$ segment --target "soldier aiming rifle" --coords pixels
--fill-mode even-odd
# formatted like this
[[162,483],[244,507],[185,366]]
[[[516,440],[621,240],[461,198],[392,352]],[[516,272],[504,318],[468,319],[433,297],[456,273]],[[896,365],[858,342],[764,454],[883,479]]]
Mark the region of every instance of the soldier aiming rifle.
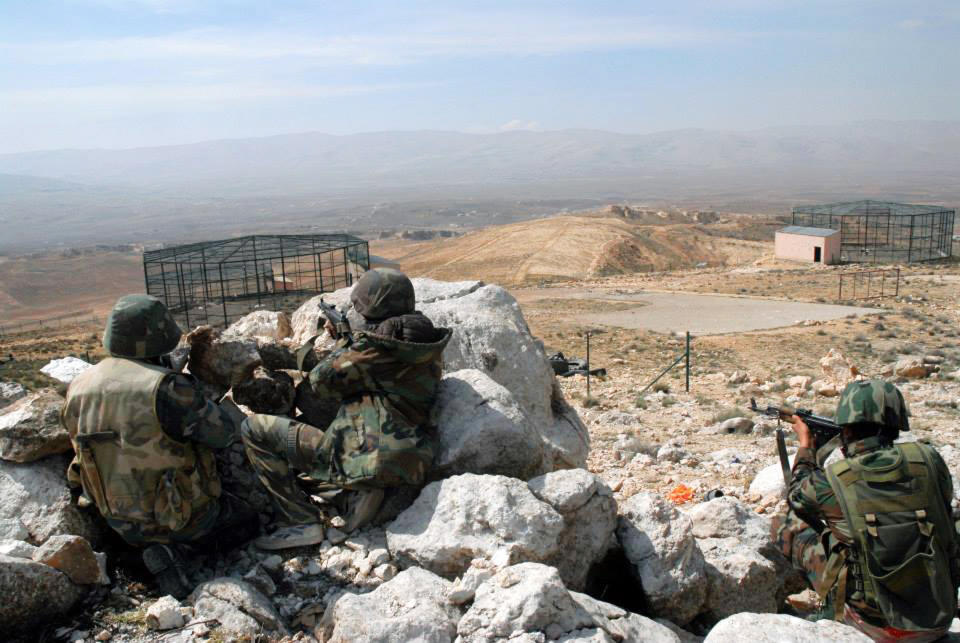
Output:
[[[901,431],[909,431],[908,412],[902,394],[893,384],[879,380],[851,381],[840,395],[835,420],[836,436],[826,441],[839,440],[844,458],[824,467],[824,445],[819,443],[833,431],[827,419],[795,411],[789,417],[799,445],[788,486],[788,512],[774,517],[771,531],[779,548],[819,594],[823,615],[855,627],[877,642],[905,641],[927,643],[945,635],[957,610],[957,589],[960,584],[960,543],[952,517],[953,486],[950,473],[936,449],[923,442],[895,443]],[[788,410],[775,408],[765,411],[785,420]]]

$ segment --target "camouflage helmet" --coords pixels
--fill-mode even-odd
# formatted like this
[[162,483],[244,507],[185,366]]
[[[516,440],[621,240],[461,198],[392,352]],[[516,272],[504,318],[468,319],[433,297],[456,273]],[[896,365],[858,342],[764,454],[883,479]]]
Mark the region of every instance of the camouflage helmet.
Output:
[[366,272],[355,285],[351,293],[351,301],[355,310],[368,320],[382,320],[392,317],[412,313],[415,308],[415,298],[413,285],[409,278],[397,269],[378,268]]
[[134,294],[121,297],[115,304],[108,317],[103,338],[103,345],[110,354],[117,357],[138,358],[151,358],[167,354],[175,348],[180,340],[182,332],[165,305],[158,299],[148,295]]
[[880,380],[863,380],[850,382],[845,388],[839,398],[835,421],[838,425],[843,426],[864,423],[878,424],[890,429],[901,431],[909,431],[908,412],[904,399],[900,391],[891,383]]

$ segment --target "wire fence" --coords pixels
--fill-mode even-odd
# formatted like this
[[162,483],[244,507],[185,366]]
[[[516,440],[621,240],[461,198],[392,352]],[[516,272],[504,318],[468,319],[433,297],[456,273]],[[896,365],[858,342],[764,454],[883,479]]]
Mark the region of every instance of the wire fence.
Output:
[[43,319],[29,319],[0,323],[0,338],[10,337],[37,332],[42,332],[54,329],[59,329],[91,325],[101,325],[105,319],[94,314],[94,310],[86,310]]
[[895,297],[899,296],[900,274],[900,268],[895,269],[859,271],[851,272],[840,272],[838,280],[838,301],[844,301],[878,299],[888,297]]

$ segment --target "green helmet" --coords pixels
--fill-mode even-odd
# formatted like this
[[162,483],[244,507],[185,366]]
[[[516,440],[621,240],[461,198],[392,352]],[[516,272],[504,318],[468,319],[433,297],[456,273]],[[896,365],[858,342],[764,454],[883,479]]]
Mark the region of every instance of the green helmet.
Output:
[[839,398],[835,421],[841,426],[863,423],[879,424],[887,428],[902,431],[909,431],[908,412],[902,393],[892,384],[881,380],[863,380],[850,382],[845,388]]
[[381,320],[414,312],[415,306],[414,288],[409,278],[401,272],[393,269],[380,268],[367,271],[358,281],[351,292],[351,301],[355,310],[368,320]]
[[116,303],[108,317],[103,338],[103,345],[110,354],[117,357],[138,358],[148,358],[157,357],[168,353],[176,347],[183,333],[165,305],[158,299],[148,295],[134,294],[121,297]]

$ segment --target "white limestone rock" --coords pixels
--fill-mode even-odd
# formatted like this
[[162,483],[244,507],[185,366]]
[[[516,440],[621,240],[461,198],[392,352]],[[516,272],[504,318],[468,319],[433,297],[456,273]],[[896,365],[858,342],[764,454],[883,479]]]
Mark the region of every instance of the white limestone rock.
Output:
[[498,567],[490,561],[483,559],[475,559],[463,575],[455,580],[448,599],[456,605],[462,605],[473,601],[477,589],[499,571]]
[[52,378],[64,383],[69,383],[84,371],[92,367],[90,363],[75,357],[69,356],[67,357],[53,360],[40,369],[41,372]]
[[[782,496],[786,490],[786,485],[783,476],[782,468],[779,461],[761,469],[754,477],[749,486],[749,493],[754,494],[758,494],[763,497],[774,495]],[[791,469],[796,455],[790,455],[788,458]]]
[[0,459],[21,463],[31,462],[52,454],[65,453],[72,450],[69,434],[60,422],[60,412],[65,401],[52,389],[41,389],[17,401],[0,411]]
[[801,391],[805,391],[809,389],[812,383],[812,377],[808,376],[793,376],[788,379],[788,384],[792,389],[796,389]]
[[716,433],[721,434],[749,434],[753,429],[754,423],[751,419],[742,417],[735,417],[726,420],[718,424],[716,428]]
[[657,460],[660,462],[670,462],[677,463],[684,459],[689,458],[691,454],[685,449],[679,446],[671,444],[667,444],[660,447],[656,454]]
[[754,643],[820,643],[827,640],[836,643],[869,643],[871,639],[854,628],[835,621],[823,620],[813,622],[783,614],[763,614],[739,613],[728,617],[717,623],[705,638],[704,643],[740,643],[747,641]]
[[481,371],[474,369],[464,369],[444,375],[440,384],[436,406],[436,425],[438,429],[438,444],[432,475],[442,478],[463,473],[497,474],[526,480],[540,472],[543,460],[543,443],[539,434],[510,392]]
[[820,366],[825,380],[835,385],[839,391],[840,390],[859,375],[859,371],[852,363],[839,349],[831,348],[826,355],[820,361]]
[[31,535],[19,518],[14,517],[12,518],[0,518],[0,540],[27,540]]
[[665,500],[651,493],[641,493],[630,497],[622,506],[617,531],[617,536],[646,596],[653,613],[681,625],[686,624],[700,612],[706,598],[706,584],[702,581],[706,572],[704,559],[693,533],[692,521]]
[[25,388],[18,383],[0,381],[0,409],[1,409],[26,396],[27,392]]
[[0,520],[19,520],[29,533],[28,541],[34,544],[41,544],[51,536],[59,534],[71,534],[84,537],[95,546],[102,535],[100,524],[88,512],[82,511],[73,503],[66,479],[66,471],[69,461],[66,457],[57,455],[26,464],[11,463],[0,460]]
[[566,589],[556,569],[537,563],[521,563],[502,570],[479,587],[473,603],[458,624],[458,633],[464,643],[510,640],[519,641],[569,640],[632,641],[655,643],[679,643],[679,638],[668,628],[645,617],[627,612],[618,607]]
[[178,600],[172,596],[168,595],[160,598],[153,603],[147,610],[146,620],[149,627],[154,630],[164,631],[182,627],[185,621],[181,610],[182,606]]
[[596,626],[617,641],[641,641],[645,643],[680,643],[681,639],[671,628],[641,615],[632,613],[614,605],[600,601],[586,594],[570,591],[571,596],[576,604],[591,617]]
[[293,333],[290,318],[283,312],[262,310],[249,313],[233,323],[223,332],[222,337],[226,339],[254,338],[269,341],[279,342],[290,337]]
[[593,619],[575,603],[555,568],[535,563],[520,563],[506,568],[482,585],[477,591],[472,605],[459,622],[457,630],[465,642],[495,641],[510,638],[519,633],[543,633],[549,638],[557,638],[565,633],[594,626]]
[[470,280],[455,282],[440,281],[428,278],[416,277],[411,280],[413,284],[418,305],[432,303],[438,301],[458,298],[472,293],[485,285],[482,281]]
[[22,558],[33,559],[33,555],[37,547],[21,540],[5,539],[7,540],[0,540],[0,555],[18,558]]
[[734,537],[697,539],[698,545],[704,557],[708,584],[706,600],[703,609],[711,619],[718,620],[739,612],[773,613],[777,612],[779,589],[777,568],[772,562]]
[[[693,531],[707,562],[711,583],[706,609],[718,618],[740,611],[759,612],[775,611],[777,606],[788,595],[802,590],[805,586],[803,578],[776,547],[771,530],[771,519],[756,512],[736,498],[725,496],[692,507],[686,512],[693,522]],[[732,594],[730,588],[740,588]]]
[[187,601],[194,609],[194,620],[217,620],[220,624],[219,632],[228,635],[253,637],[262,633],[279,638],[289,633],[273,603],[248,583],[235,578],[223,577],[205,582],[194,589]]
[[352,643],[359,640],[368,643],[399,643],[407,641],[448,642],[455,638],[461,613],[449,600],[452,583],[422,568],[412,568],[401,572],[392,579],[366,594],[345,593],[328,605],[315,633],[318,639],[327,643]]
[[545,445],[544,472],[562,468],[584,467],[589,449],[589,434],[576,412],[564,402],[546,357],[542,343],[532,336],[515,299],[501,287],[488,285],[479,288],[463,296],[426,303],[418,307],[437,325],[455,329],[451,340],[444,352],[445,367],[450,371],[468,368],[479,369],[510,391],[535,427],[539,430]]
[[523,481],[502,476],[463,474],[428,484],[413,504],[386,528],[387,544],[391,554],[403,567],[420,566],[444,577],[452,579],[464,573],[474,559],[483,558],[504,566],[524,561],[545,561],[558,552],[560,536],[565,527],[563,517],[548,504],[537,499]]
[[568,469],[549,473],[529,481],[528,485],[537,498],[551,505],[564,519],[564,529],[559,538],[560,548],[556,554],[546,559],[546,563],[557,568],[566,586],[571,589],[580,590],[584,588],[591,568],[602,560],[616,543],[617,509],[611,489],[598,477],[583,469]]

